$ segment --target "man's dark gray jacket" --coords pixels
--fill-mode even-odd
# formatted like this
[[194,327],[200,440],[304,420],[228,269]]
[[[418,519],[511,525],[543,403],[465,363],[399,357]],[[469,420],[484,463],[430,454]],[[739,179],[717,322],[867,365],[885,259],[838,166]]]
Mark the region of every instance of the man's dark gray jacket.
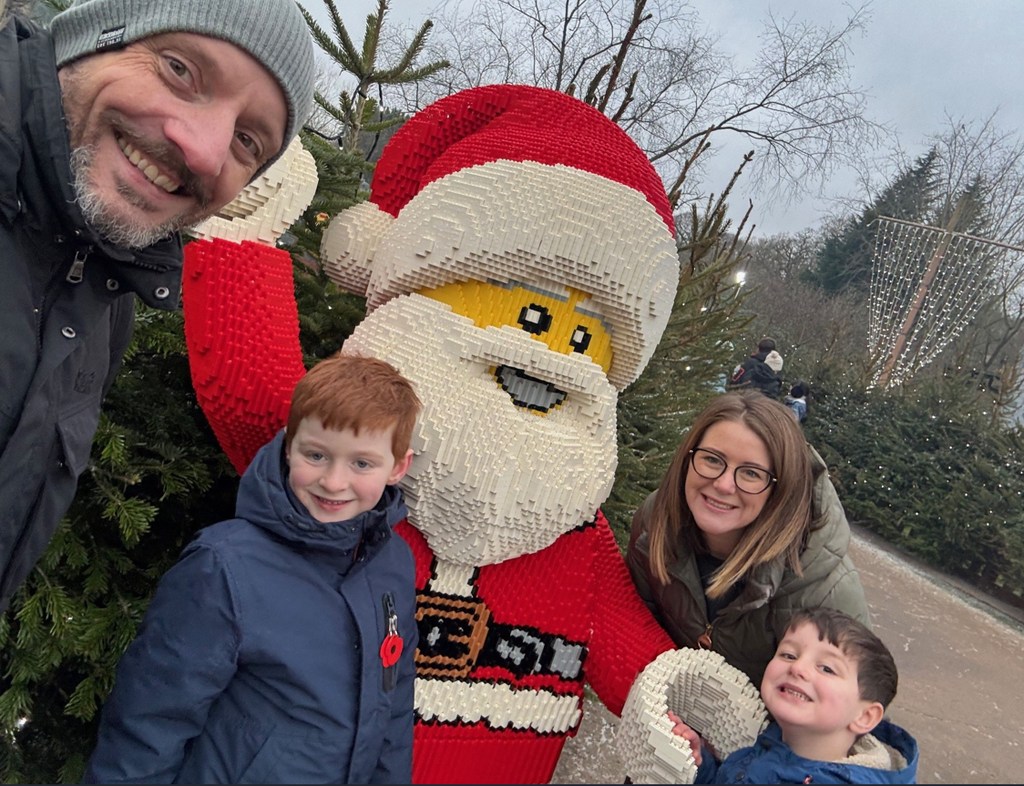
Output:
[[0,23],[0,612],[32,570],[74,497],[79,476],[86,467],[103,397],[117,372],[132,329],[135,294],[158,308],[176,308],[180,299],[181,243],[173,236],[139,253],[111,247],[96,237],[86,225],[74,201],[69,162],[69,149],[52,46],[48,33],[13,16]]

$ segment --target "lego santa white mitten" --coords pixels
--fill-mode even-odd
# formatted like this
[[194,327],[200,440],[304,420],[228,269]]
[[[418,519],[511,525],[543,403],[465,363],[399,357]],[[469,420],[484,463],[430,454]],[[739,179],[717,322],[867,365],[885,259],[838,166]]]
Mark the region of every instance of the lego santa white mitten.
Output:
[[687,739],[673,733],[669,712],[673,713],[700,735],[720,760],[738,749],[752,745],[767,723],[767,714],[758,690],[745,674],[728,664],[720,654],[709,650],[684,648],[665,652],[645,668],[632,687],[622,713],[615,740],[616,749],[626,765],[626,774],[633,783],[666,784],[693,783],[698,770]]

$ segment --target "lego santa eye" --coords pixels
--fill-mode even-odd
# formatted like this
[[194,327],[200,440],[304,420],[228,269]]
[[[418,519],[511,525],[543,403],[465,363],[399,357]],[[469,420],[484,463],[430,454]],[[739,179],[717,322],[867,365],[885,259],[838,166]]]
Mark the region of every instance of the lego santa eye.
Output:
[[578,325],[574,331],[570,340],[570,344],[573,348],[573,351],[577,353],[585,353],[590,345],[592,338],[591,333],[582,325]]
[[537,304],[531,304],[528,306],[524,306],[520,312],[517,322],[523,329],[532,334],[539,335],[548,331],[551,328],[552,318],[547,308]]

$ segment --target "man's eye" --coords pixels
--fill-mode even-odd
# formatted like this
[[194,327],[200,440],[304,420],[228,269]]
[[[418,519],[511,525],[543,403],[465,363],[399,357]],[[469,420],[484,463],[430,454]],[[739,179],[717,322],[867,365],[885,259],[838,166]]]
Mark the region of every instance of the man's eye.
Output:
[[260,147],[256,140],[244,132],[237,132],[236,137],[244,148],[254,156],[258,158],[260,154]]
[[176,76],[183,79],[190,79],[190,73],[188,67],[181,61],[176,58],[168,56],[166,60],[169,70]]

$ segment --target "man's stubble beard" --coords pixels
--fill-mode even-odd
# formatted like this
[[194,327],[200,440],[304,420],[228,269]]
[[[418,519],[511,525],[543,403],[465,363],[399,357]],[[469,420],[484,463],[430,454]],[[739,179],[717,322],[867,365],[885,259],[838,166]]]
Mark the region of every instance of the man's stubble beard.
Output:
[[[183,217],[155,224],[141,219],[133,219],[124,215],[103,199],[94,187],[90,176],[93,160],[92,147],[80,147],[71,153],[72,184],[76,195],[76,201],[85,221],[105,240],[115,245],[130,249],[141,249],[151,246],[176,231],[190,228],[203,219],[187,220]],[[134,192],[123,186],[118,186],[118,193],[121,199],[135,207],[145,210],[146,204]]]
[[[170,162],[171,168],[177,171],[196,202],[196,208],[160,222],[146,221],[144,214],[137,217],[126,215],[113,200],[105,199],[95,185],[93,177],[96,139],[86,139],[85,118],[87,110],[79,96],[84,80],[73,63],[61,69],[61,89],[71,153],[69,161],[76,201],[86,222],[100,237],[114,245],[135,250],[149,247],[177,231],[190,229],[216,211],[210,209],[209,199],[192,173],[187,170],[182,162]],[[117,197],[128,205],[143,212],[152,208],[143,197],[124,184],[117,184]],[[139,145],[141,140],[131,140],[134,144]]]

